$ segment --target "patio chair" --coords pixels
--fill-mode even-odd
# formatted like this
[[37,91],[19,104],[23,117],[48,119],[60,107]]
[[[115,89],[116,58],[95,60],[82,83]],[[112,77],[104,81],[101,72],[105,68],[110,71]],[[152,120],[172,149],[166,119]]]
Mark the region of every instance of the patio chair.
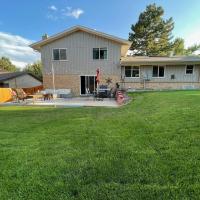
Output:
[[15,102],[19,101],[18,100],[16,91],[12,89],[12,100]]
[[16,92],[16,97],[18,101],[22,100],[23,101],[27,98],[27,94],[22,90],[24,89],[17,89],[13,90]]
[[52,100],[53,98],[53,94],[52,94],[46,93],[48,94],[43,94],[44,101],[47,100]]

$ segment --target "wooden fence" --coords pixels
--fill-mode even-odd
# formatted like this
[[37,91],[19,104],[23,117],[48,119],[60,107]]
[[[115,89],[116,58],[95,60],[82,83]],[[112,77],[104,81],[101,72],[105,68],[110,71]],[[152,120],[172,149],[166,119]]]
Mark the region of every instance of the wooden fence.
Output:
[[12,100],[12,92],[11,88],[0,88],[0,103],[2,103],[7,102]]

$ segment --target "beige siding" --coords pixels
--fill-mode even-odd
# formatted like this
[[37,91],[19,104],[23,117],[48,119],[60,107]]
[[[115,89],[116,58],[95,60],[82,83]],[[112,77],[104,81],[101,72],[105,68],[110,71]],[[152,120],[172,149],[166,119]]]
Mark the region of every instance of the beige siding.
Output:
[[[116,75],[120,76],[121,71],[120,66],[120,60],[121,46],[118,44],[109,40],[105,39],[80,31],[63,38],[42,47],[41,52],[42,60],[44,67],[44,71],[43,73],[47,75],[51,73],[51,67],[53,62],[55,70],[55,74],[60,75],[70,74],[79,75],[92,75],[96,74],[96,68],[100,68],[102,74],[111,75]],[[68,61],[52,61],[52,48],[67,48],[67,53]],[[92,53],[93,48],[97,48],[98,47],[108,47],[108,59],[100,61],[98,60],[93,60]]]
[[[125,82],[141,82],[143,81],[143,77],[146,77],[150,80],[147,82],[157,82],[155,83],[162,82],[199,82],[200,80],[200,66],[198,65],[197,64],[194,68],[194,73],[191,75],[186,75],[185,72],[186,65],[182,65],[174,66],[176,65],[171,66],[167,65],[165,67],[165,77],[163,78],[156,78],[152,77],[152,66],[140,66],[140,78],[125,78]],[[175,75],[175,79],[172,80],[170,76],[174,74]],[[123,69],[123,76],[125,75]]]

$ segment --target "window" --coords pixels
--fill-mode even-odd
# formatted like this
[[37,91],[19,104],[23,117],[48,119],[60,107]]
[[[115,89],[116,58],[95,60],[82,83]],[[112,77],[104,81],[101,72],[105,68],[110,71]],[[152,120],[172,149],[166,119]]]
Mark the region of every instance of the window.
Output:
[[99,59],[99,48],[93,48],[93,59]]
[[153,66],[153,71],[152,76],[155,77],[162,77],[160,78],[164,77],[165,71],[165,67],[163,66]]
[[65,49],[53,49],[53,60],[67,60],[67,50]]
[[98,59],[102,60],[107,59],[107,48],[93,48],[93,59],[96,60],[100,60]]
[[131,77],[132,75],[131,71],[131,67],[127,66],[125,68],[125,77]]
[[139,78],[140,74],[139,66],[125,66],[125,77],[130,77]]
[[59,60],[59,49],[53,49],[53,60]]
[[186,74],[193,74],[194,66],[192,65],[187,65],[186,68]]
[[100,48],[100,59],[107,59],[107,48]]

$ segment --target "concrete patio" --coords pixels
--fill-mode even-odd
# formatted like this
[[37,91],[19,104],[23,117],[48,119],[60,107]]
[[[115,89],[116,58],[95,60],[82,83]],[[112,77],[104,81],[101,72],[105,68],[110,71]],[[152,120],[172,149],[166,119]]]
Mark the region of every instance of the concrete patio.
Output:
[[119,107],[119,106],[115,100],[115,99],[104,98],[104,99],[100,101],[98,100],[94,100],[94,98],[92,97],[74,97],[76,98],[71,98],[61,99],[61,98],[53,100],[46,100],[46,101],[38,99],[39,100],[28,99],[24,101],[16,102],[11,102],[0,104],[2,106],[22,105],[27,106],[47,106],[66,107],[117,107],[115,108]]

